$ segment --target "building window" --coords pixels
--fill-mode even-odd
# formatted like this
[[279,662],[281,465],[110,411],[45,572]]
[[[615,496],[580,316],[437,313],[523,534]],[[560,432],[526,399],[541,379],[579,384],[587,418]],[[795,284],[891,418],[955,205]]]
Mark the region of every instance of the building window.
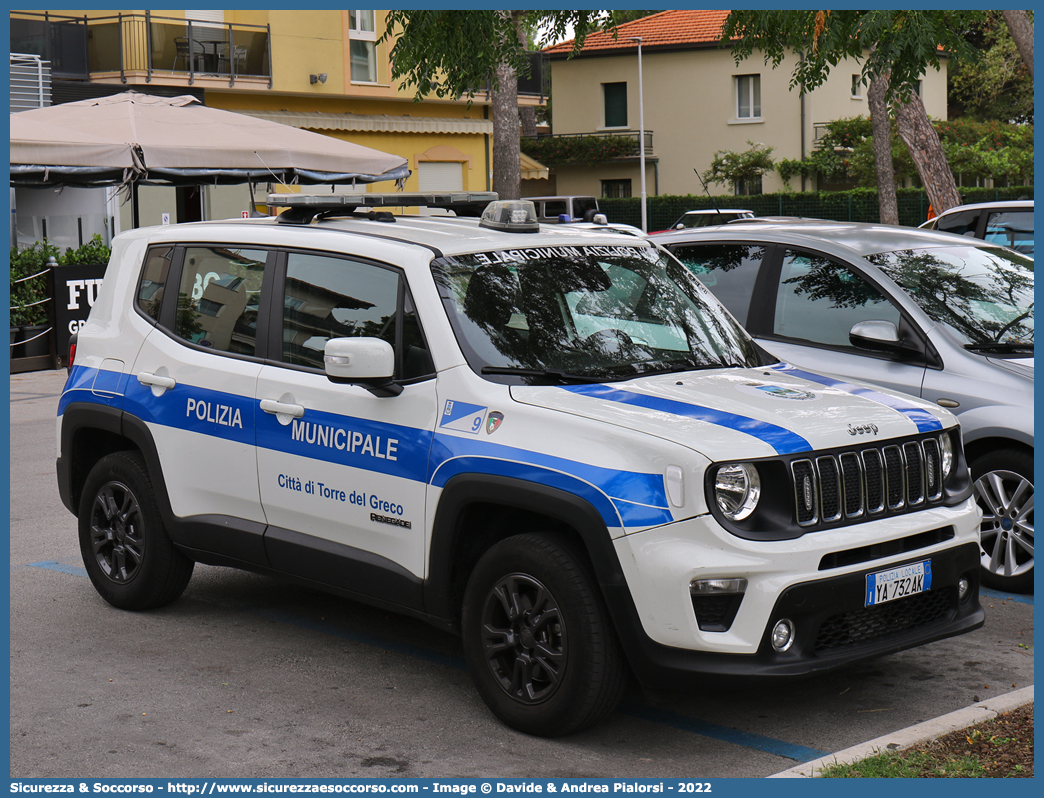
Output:
[[734,184],[735,196],[741,196],[759,195],[763,193],[762,188],[762,177],[758,176],[749,180],[739,179]]
[[601,180],[602,194],[602,198],[613,198],[632,197],[632,192],[631,187],[632,183],[631,179],[612,179],[608,180]]
[[737,98],[736,119],[761,119],[760,75],[742,75],[736,77],[736,94]]
[[625,81],[618,83],[612,83],[602,84],[604,99],[604,126],[608,128],[613,127],[627,127],[627,85]]
[[364,82],[373,83],[377,82],[375,47],[376,34],[375,29],[375,11],[371,10],[359,11],[349,11],[349,50],[351,77],[352,82]]
[[862,82],[861,75],[856,74],[852,76],[851,95],[853,99],[862,99]]

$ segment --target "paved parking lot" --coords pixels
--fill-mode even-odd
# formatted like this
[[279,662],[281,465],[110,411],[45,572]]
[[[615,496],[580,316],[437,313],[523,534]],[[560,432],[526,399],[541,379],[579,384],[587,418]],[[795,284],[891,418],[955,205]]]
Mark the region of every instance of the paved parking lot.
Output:
[[760,777],[1033,682],[1033,596],[986,595],[987,624],[972,634],[860,665],[818,679],[777,687],[647,695],[635,687],[611,720],[587,732],[559,740],[542,740],[515,732],[495,722],[471,686],[457,638],[415,621],[267,577],[199,565],[182,599],[158,611],[131,614],[113,609],[95,594],[80,563],[75,520],[60,503],[54,479],[54,416],[65,373],[40,372],[11,377],[11,775],[19,777],[481,777]]

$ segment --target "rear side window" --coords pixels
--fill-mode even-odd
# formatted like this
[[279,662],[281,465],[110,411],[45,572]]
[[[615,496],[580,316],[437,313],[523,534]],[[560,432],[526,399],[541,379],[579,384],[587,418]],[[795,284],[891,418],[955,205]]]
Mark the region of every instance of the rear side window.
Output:
[[964,211],[946,215],[939,217],[935,229],[943,232],[947,232],[962,235],[967,235],[974,236],[976,232],[980,211],[975,210],[971,211]]
[[145,315],[158,322],[160,317],[160,311],[165,285],[168,279],[174,248],[170,245],[150,248],[147,253],[141,281],[139,285],[137,300],[138,307]]
[[225,245],[186,247],[173,333],[186,341],[219,351],[252,356],[256,350],[257,322],[263,276],[268,253],[263,250],[254,250]]
[[671,251],[715,296],[729,311],[741,325],[746,326],[752,296],[760,265],[765,253],[764,247],[752,245],[700,245],[678,246]]

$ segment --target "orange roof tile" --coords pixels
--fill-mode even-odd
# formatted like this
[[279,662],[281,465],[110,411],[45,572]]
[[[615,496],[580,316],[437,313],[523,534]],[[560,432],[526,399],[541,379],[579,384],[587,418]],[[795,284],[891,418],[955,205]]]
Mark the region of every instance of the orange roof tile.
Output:
[[[636,47],[636,43],[629,40],[630,36],[641,36],[643,48],[663,46],[710,45],[718,43],[722,26],[729,12],[712,10],[668,10],[618,26],[616,39],[609,33],[599,31],[587,36],[581,52],[587,54],[598,51],[606,51],[632,49]],[[543,52],[553,55],[570,53],[573,45],[573,39],[545,48]]]

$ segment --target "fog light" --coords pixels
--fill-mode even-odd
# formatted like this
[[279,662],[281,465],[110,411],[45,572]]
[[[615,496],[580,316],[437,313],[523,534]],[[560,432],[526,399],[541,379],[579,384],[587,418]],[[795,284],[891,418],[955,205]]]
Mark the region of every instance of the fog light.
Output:
[[733,578],[731,579],[717,579],[695,580],[690,583],[690,593],[694,595],[727,594],[744,593],[747,586],[747,580],[743,578]]
[[970,593],[970,581],[966,576],[962,576],[958,582],[958,594],[959,602],[964,602],[968,597]]
[[794,625],[790,620],[782,619],[776,623],[772,630],[771,639],[772,646],[776,651],[781,653],[786,651],[792,646],[794,639]]

